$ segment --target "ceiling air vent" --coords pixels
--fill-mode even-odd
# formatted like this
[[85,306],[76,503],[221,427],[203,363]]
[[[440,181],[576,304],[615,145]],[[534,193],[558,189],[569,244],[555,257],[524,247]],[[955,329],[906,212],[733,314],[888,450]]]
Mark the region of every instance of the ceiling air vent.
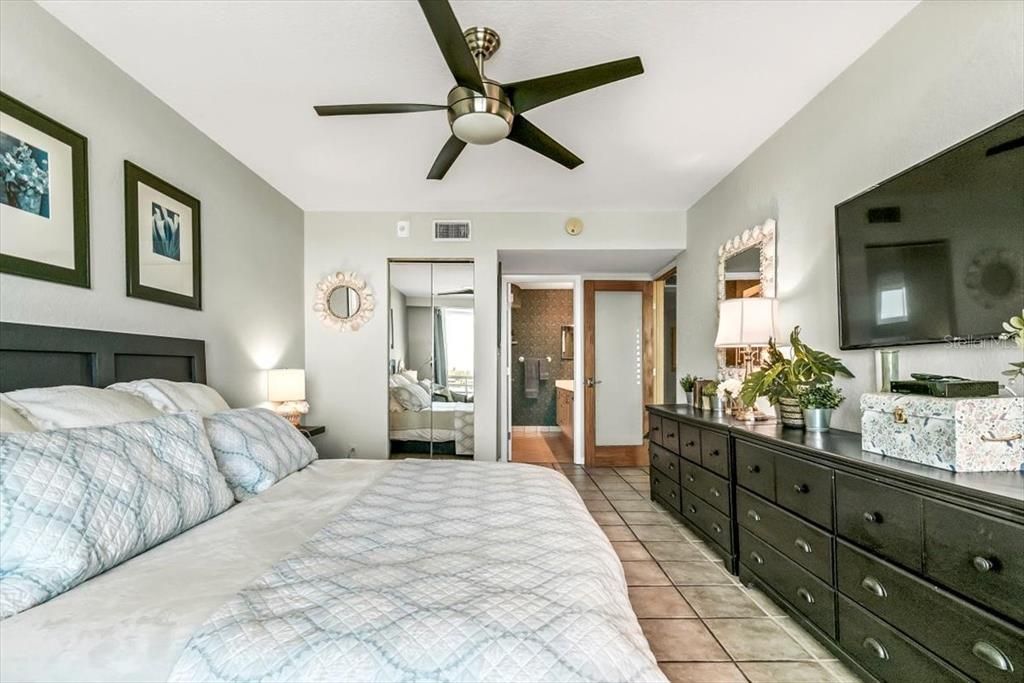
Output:
[[471,223],[467,220],[442,220],[433,222],[434,234],[434,241],[470,241]]

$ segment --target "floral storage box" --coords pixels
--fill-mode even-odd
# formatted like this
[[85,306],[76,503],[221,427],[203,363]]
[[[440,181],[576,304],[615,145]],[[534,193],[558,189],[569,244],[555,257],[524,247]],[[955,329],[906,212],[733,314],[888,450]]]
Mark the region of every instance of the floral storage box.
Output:
[[939,398],[928,396],[891,393],[870,393],[862,395],[860,404],[862,413],[862,448],[868,451],[957,472],[1000,471],[1024,470],[1024,397],[1010,398]]

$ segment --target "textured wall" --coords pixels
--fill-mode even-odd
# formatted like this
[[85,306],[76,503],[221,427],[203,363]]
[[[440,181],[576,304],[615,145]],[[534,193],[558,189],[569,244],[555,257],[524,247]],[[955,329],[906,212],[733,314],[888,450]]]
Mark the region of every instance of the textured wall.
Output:
[[569,289],[524,289],[517,293],[522,307],[512,309],[512,332],[517,343],[511,354],[518,360],[519,356],[540,358],[551,357],[548,380],[540,382],[538,398],[525,398],[525,364],[517,362],[512,365],[512,426],[556,426],[555,379],[573,379],[573,360],[561,360],[561,326],[573,324],[573,291]]

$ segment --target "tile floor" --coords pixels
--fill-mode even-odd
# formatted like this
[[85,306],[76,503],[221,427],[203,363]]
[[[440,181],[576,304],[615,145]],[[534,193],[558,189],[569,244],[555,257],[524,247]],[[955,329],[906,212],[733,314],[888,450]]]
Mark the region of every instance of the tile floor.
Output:
[[694,534],[650,500],[647,468],[586,468],[564,463],[536,463],[562,472],[578,490],[590,512],[607,535],[622,561],[633,608],[664,673],[673,683],[762,682],[856,682],[860,679],[758,590],[747,588],[725,570],[724,565]]

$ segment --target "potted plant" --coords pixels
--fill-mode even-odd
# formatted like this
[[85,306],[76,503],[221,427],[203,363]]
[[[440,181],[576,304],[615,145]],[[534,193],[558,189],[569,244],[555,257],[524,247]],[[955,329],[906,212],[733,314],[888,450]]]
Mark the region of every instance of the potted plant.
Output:
[[[1000,337],[1000,339],[1014,341],[1018,347],[1024,350],[1024,311],[1023,309],[1020,316],[1012,316],[1008,321],[1003,323],[1003,327],[1005,331]],[[1024,375],[1024,361],[1010,363],[1010,369],[1002,371],[1002,374],[1008,378],[1008,384],[1014,382],[1017,378]]]
[[740,395],[745,404],[753,404],[759,396],[767,397],[772,405],[777,406],[783,426],[804,427],[804,420],[798,397],[805,391],[820,384],[831,384],[836,374],[848,377],[854,376],[840,360],[824,352],[812,349],[800,340],[800,327],[796,326],[791,333],[792,359],[785,357],[775,343],[774,339],[770,340],[766,358],[760,369],[750,374],[745,381]]
[[845,398],[840,390],[831,383],[820,384],[809,387],[800,394],[799,401],[802,411],[806,430],[812,432],[823,432],[829,430],[832,411],[840,405]]
[[703,394],[704,409],[712,411],[715,414],[721,414],[723,411],[723,402],[718,393],[718,381],[711,380],[705,383],[702,388]]
[[680,379],[679,383],[684,392],[685,402],[691,404],[694,408],[698,408],[698,402],[693,393],[697,379],[696,377],[690,374],[687,374]]

